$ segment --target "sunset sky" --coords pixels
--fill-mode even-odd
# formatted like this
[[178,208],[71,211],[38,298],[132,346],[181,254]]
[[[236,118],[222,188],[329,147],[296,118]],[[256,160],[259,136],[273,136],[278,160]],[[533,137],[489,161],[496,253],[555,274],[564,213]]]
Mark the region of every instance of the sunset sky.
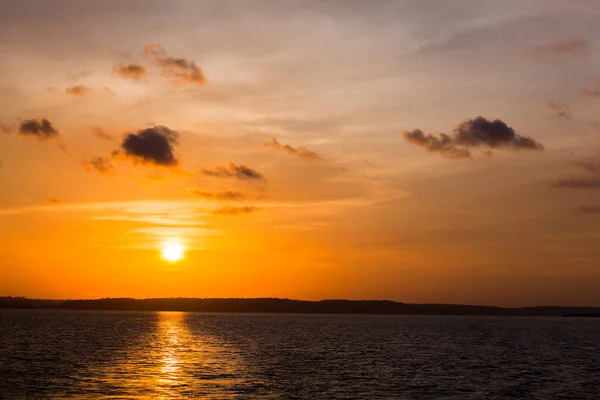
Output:
[[[0,294],[43,298],[152,297],[257,297],[379,299],[514,306],[548,304],[600,306],[600,2],[593,0],[286,1],[256,0],[171,1],[53,1],[3,0],[0,9]],[[160,255],[167,245],[184,251],[183,258],[173,262]]]

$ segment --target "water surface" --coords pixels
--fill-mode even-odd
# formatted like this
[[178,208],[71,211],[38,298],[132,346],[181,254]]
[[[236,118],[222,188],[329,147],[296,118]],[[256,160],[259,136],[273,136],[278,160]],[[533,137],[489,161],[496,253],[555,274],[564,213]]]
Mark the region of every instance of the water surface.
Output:
[[493,398],[600,399],[600,319],[558,318],[307,315],[247,315],[162,312],[158,313],[124,312],[0,310],[0,398],[21,399],[149,398],[158,399],[187,398],[223,399],[358,399],[423,399],[427,398],[470,399]]

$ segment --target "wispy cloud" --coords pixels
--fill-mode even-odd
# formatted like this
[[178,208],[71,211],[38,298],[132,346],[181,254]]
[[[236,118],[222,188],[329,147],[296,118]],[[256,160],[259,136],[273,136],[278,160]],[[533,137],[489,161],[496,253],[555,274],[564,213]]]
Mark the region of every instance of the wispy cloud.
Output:
[[561,179],[557,180],[551,184],[552,187],[559,188],[582,189],[600,189],[600,178],[570,178],[568,179]]
[[556,117],[560,117],[568,119],[571,119],[571,113],[569,105],[565,102],[559,102],[551,101],[547,103],[548,108],[554,111]]
[[117,139],[117,136],[113,135],[112,135],[108,133],[102,129],[95,127],[97,128],[93,128],[93,133],[96,138],[104,140],[113,140]]
[[532,54],[535,59],[540,60],[554,57],[575,56],[582,56],[591,54],[590,47],[587,41],[582,39],[575,39],[571,40],[561,41],[537,46],[532,49]]
[[219,201],[239,201],[246,200],[250,198],[255,198],[257,194],[241,189],[228,189],[220,191],[211,191],[195,187],[187,188],[186,193],[190,196],[206,200]]
[[239,207],[231,206],[225,206],[214,210],[213,209],[212,213],[220,215],[242,215],[252,213],[260,210],[256,207],[250,206],[243,206]]
[[128,64],[122,64],[114,66],[112,72],[116,76],[127,79],[131,79],[138,82],[148,74],[147,69],[143,66],[139,64],[133,63]]
[[7,134],[11,134],[15,129],[14,126],[12,126],[6,123],[0,119],[0,132]]
[[244,165],[237,165],[231,162],[230,162],[228,166],[217,166],[211,169],[203,169],[201,171],[204,175],[222,178],[235,178],[241,180],[265,180],[264,176],[255,170]]
[[114,167],[111,162],[110,159],[101,157],[92,157],[90,160],[82,162],[85,168],[90,171],[96,171],[105,174],[112,172]]
[[44,198],[43,201],[43,203],[48,204],[60,204],[63,202],[60,199],[56,198]]
[[273,138],[270,142],[265,143],[264,146],[271,149],[284,152],[291,155],[297,156],[304,159],[312,161],[316,160],[321,161],[325,159],[319,154],[304,147],[294,147],[288,144],[284,144],[280,143],[277,139]]
[[586,90],[582,91],[582,96],[587,97],[600,97],[600,89],[589,89],[591,90]]
[[551,186],[555,188],[578,189],[600,189],[600,162],[587,160],[576,163],[588,174],[587,176],[575,177],[559,179],[551,183]]
[[582,205],[578,207],[581,212],[593,214],[600,214],[600,205]]
[[84,85],[77,85],[75,86],[69,87],[65,89],[65,93],[66,93],[73,96],[80,96],[78,97],[84,96],[90,93],[91,92],[90,88]]
[[201,70],[195,62],[182,58],[176,58],[167,56],[166,50],[156,43],[151,43],[144,48],[144,55],[154,61],[161,68],[161,72],[164,77],[168,78],[175,83],[190,83],[196,85],[203,84],[206,80]]

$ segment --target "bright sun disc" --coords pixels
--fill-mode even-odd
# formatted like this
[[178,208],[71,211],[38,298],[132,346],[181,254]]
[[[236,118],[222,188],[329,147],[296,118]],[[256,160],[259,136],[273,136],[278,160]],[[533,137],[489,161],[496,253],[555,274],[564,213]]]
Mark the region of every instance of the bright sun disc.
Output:
[[184,247],[182,243],[178,241],[167,241],[163,243],[161,252],[164,259],[171,262],[175,262],[183,258],[184,254]]

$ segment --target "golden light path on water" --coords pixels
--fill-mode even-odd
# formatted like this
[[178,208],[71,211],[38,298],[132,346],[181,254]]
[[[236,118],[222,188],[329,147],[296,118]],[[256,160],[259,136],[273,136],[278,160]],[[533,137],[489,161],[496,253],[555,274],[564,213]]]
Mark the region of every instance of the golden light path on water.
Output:
[[223,343],[218,337],[202,330],[202,317],[194,319],[194,331],[190,331],[190,314],[182,312],[160,312],[151,314],[142,314],[144,319],[150,318],[154,326],[151,332],[140,337],[135,346],[119,356],[116,364],[106,366],[102,372],[102,385],[120,389],[117,398],[158,399],[201,398],[205,399],[220,398],[236,398],[235,390],[242,385],[245,369],[236,349]]

